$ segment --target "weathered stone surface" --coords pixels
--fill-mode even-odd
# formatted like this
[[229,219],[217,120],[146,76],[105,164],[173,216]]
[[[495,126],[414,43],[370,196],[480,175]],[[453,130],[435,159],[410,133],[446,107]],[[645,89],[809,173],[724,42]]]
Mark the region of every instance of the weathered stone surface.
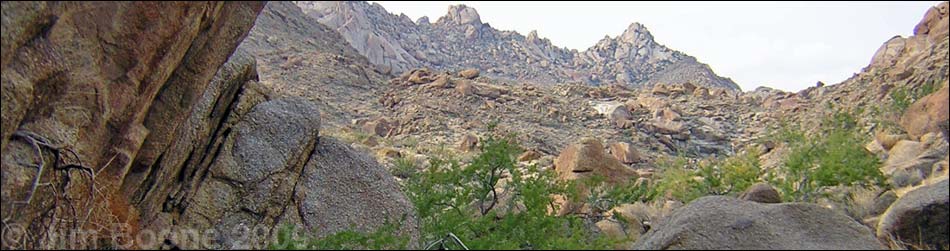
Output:
[[[219,185],[205,185],[206,180],[198,184],[195,194],[186,204],[196,206],[184,208],[180,223],[183,228],[215,229],[221,241],[209,247],[186,247],[191,248],[262,248],[263,240],[250,242],[234,230],[244,225],[252,229],[263,229],[267,235],[276,231],[276,223],[289,205],[299,177],[318,140],[320,121],[317,105],[298,99],[278,99],[256,105],[238,122],[233,126],[233,134],[228,135],[207,172],[210,180]],[[226,201],[220,198],[233,198]],[[172,241],[177,246],[182,244]]]
[[795,203],[777,204],[762,204],[728,197],[712,196],[699,199],[677,210],[669,217],[661,221],[639,239],[632,248],[638,250],[695,249],[761,249],[765,250],[780,249],[847,249],[876,250],[885,249],[874,236],[869,229],[852,220],[847,216],[838,212],[812,204]]
[[891,205],[882,217],[877,229],[877,236],[883,239],[894,239],[905,243],[918,244],[925,244],[921,247],[931,247],[938,248],[948,246],[948,240],[948,210],[950,210],[950,189],[947,179],[939,183],[918,188],[906,194]]
[[[263,6],[261,2],[226,3],[220,2],[70,2],[13,3],[3,2],[2,106],[3,184],[2,215],[6,223],[16,224],[43,220],[39,217],[69,218],[60,210],[48,211],[55,199],[52,190],[39,189],[33,194],[28,183],[17,183],[22,178],[39,176],[46,181],[72,176],[69,192],[76,211],[93,211],[90,223],[111,224],[114,218],[138,224],[137,193],[132,189],[159,187],[174,184],[158,184],[149,175],[156,175],[162,168],[155,164],[176,137],[176,132],[189,116],[221,65],[226,61],[250,29]],[[34,138],[69,149],[76,164],[99,171],[94,180],[65,172],[23,173],[30,168],[20,165],[34,158],[22,153],[33,153],[29,138]],[[30,196],[34,203],[24,206],[9,204]],[[93,182],[101,194],[93,199],[89,190]],[[16,131],[20,131],[29,137],[13,136]],[[60,229],[43,229],[49,226],[34,229],[41,232]],[[35,246],[31,248],[63,248],[55,246]],[[99,204],[107,201],[113,204],[109,207]],[[37,212],[54,212],[42,216]]]
[[287,208],[286,215],[301,215],[300,219],[285,217],[278,224],[293,224],[304,227],[304,231],[322,237],[345,230],[370,231],[387,223],[399,224],[395,235],[411,239],[410,243],[416,243],[419,236],[416,215],[413,205],[402,193],[393,177],[371,157],[363,153],[359,153],[345,144],[331,138],[321,138],[310,160],[304,168],[302,175],[293,194],[293,206]]

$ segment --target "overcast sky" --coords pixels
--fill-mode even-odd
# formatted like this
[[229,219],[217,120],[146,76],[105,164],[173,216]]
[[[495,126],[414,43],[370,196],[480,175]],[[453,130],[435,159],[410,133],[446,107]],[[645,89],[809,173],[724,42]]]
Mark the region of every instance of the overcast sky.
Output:
[[640,22],[648,28],[659,43],[688,54],[711,66],[717,74],[731,78],[747,92],[759,86],[767,86],[788,91],[796,91],[812,86],[819,80],[833,85],[848,78],[868,64],[875,51],[887,40],[896,35],[909,36],[928,8],[936,5],[940,1],[898,2],[472,2],[467,1],[405,2],[376,1],[394,14],[404,13],[414,20],[427,15],[433,22],[446,13],[449,5],[464,4],[475,8],[483,21],[500,30],[512,30],[525,34],[536,29],[540,37],[549,38],[555,45],[582,51],[592,46],[606,35],[617,37],[633,22]]

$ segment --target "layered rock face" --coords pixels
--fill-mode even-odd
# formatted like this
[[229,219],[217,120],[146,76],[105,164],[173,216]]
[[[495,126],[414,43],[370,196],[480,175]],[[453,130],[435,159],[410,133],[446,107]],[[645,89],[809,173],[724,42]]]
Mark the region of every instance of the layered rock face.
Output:
[[595,85],[616,84],[635,86],[651,86],[657,84],[672,84],[690,82],[703,86],[738,91],[738,86],[729,79],[718,76],[706,65],[700,63],[694,58],[656,43],[647,28],[638,23],[631,24],[623,34],[614,38],[606,37],[594,46],[582,52],[556,47],[550,40],[540,38],[535,31],[526,36],[512,31],[500,31],[483,22],[475,9],[462,5],[451,6],[446,15],[431,24],[427,17],[414,22],[404,15],[398,16],[389,13],[382,6],[359,1],[347,2],[296,2],[307,14],[341,33],[352,46],[384,72],[399,73],[418,67],[427,67],[439,70],[453,70],[467,68],[479,68],[488,76],[544,84],[575,82]]
[[[417,239],[413,208],[389,174],[370,158],[319,134],[322,123],[319,104],[275,92],[260,83],[255,59],[238,47],[264,7],[263,2],[115,3],[3,2],[3,89],[2,212],[4,235],[3,248],[262,248],[272,242],[279,225],[294,224],[313,234],[326,235],[355,226],[368,231],[387,222],[398,223],[400,236]],[[70,234],[88,234],[63,240]]]

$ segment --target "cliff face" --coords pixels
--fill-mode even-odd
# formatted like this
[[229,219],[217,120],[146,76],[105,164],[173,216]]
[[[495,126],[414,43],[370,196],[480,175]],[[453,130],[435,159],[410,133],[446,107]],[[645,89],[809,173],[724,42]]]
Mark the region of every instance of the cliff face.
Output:
[[708,66],[700,63],[694,58],[656,43],[648,30],[639,23],[631,24],[623,34],[615,38],[606,37],[594,46],[582,52],[558,47],[552,44],[550,40],[540,38],[535,31],[526,36],[512,31],[500,31],[483,22],[475,9],[462,5],[451,6],[446,15],[431,24],[427,17],[414,22],[407,17],[391,15],[381,5],[361,2],[297,2],[304,12],[330,27],[339,31],[350,44],[383,72],[397,74],[413,68],[422,67],[452,71],[468,68],[479,68],[488,76],[545,84],[576,82],[594,85],[618,84],[648,87],[657,84],[676,84],[688,82],[701,86],[726,89],[735,91],[740,88],[731,80],[715,75]]
[[[219,68],[228,58],[251,27],[264,3],[189,2],[185,3],[3,2],[3,108],[2,125],[3,153],[3,224],[29,224],[31,233],[64,228],[65,224],[88,225],[95,223],[134,222],[138,194],[157,186],[148,175],[162,168],[158,164],[174,137],[179,125],[183,123]],[[55,247],[37,240],[35,247]],[[115,215],[107,220],[103,215]],[[17,247],[20,243],[5,243]]]
[[[291,224],[322,236],[356,225],[365,231],[380,225],[386,219],[407,219],[400,232],[415,239],[414,210],[386,170],[364,154],[319,136],[321,122],[319,105],[303,98],[279,95],[260,83],[255,59],[239,47],[265,6],[262,2],[188,2],[184,3],[92,2],[3,2],[2,111],[2,213],[4,236],[3,248],[264,248],[280,225]],[[342,212],[340,217],[328,217],[324,212]],[[67,240],[68,234],[86,234]]]

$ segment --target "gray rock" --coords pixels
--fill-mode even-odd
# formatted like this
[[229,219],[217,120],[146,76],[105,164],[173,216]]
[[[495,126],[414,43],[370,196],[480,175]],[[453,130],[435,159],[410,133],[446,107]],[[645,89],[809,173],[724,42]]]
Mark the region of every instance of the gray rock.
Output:
[[887,211],[887,210],[898,198],[897,194],[893,191],[887,191],[876,197],[869,212],[868,210],[867,216],[871,216],[880,215]]
[[868,228],[863,226],[840,213],[812,204],[795,203],[773,204],[762,204],[721,196],[711,196],[701,198],[678,210],[650,230],[634,244],[633,249],[640,250],[679,249],[769,249],[884,249]]
[[915,244],[922,243],[925,247],[942,248],[948,246],[948,206],[950,206],[950,186],[948,186],[948,179],[936,184],[921,187],[904,195],[893,204],[882,217],[877,230],[878,238],[892,238],[905,243]]
[[358,153],[346,144],[331,138],[322,137],[310,160],[307,164],[293,195],[296,206],[287,209],[300,216],[300,223],[288,218],[283,221],[281,225],[289,223],[305,227],[308,232],[320,237],[346,230],[369,231],[388,223],[400,224],[396,235],[411,239],[410,243],[416,243],[419,236],[415,208],[401,191],[393,176],[372,157],[364,153]]
[[782,203],[781,195],[771,186],[765,183],[757,183],[749,188],[739,196],[739,199],[762,203]]

